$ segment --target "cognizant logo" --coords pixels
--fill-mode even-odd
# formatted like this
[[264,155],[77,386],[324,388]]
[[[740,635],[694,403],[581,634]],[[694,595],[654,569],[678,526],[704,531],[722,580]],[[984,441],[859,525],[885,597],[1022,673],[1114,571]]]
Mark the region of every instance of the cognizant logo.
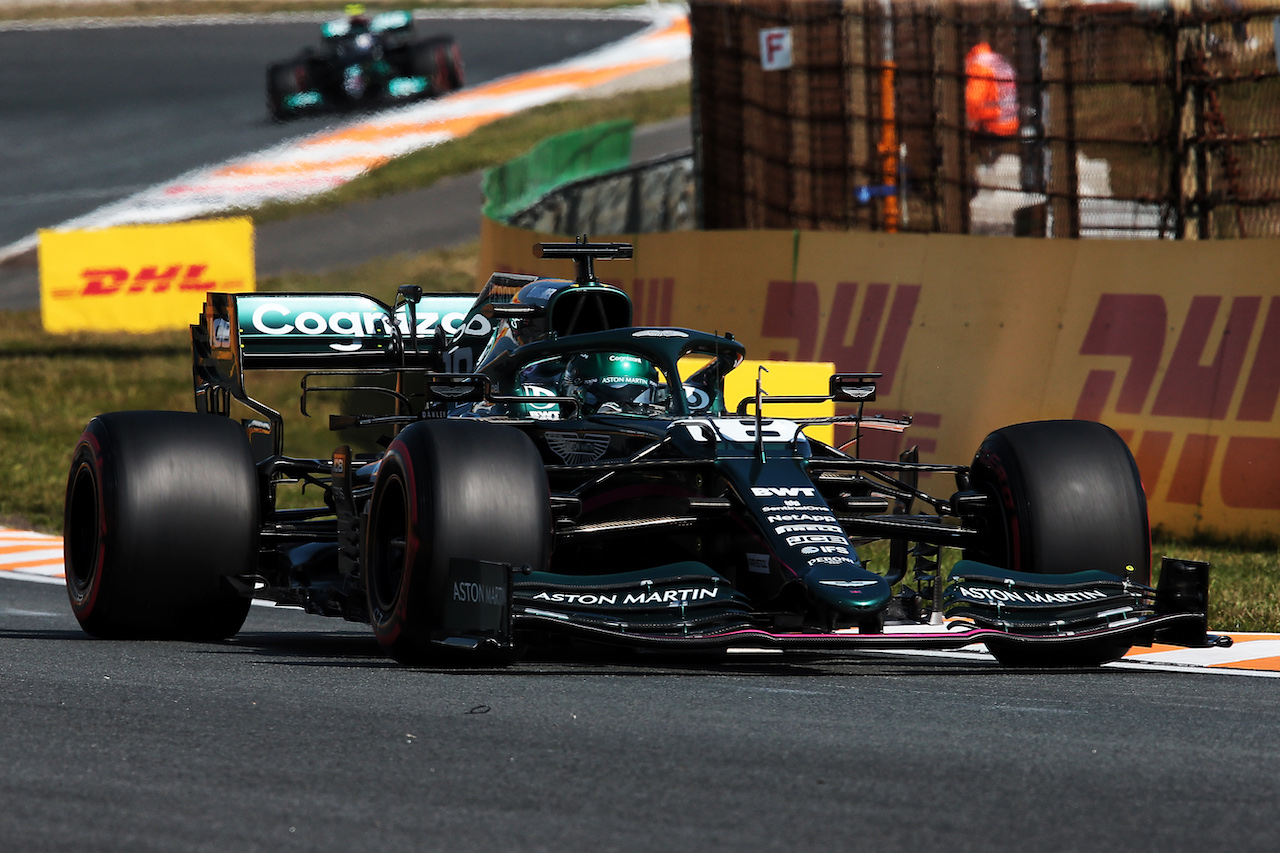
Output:
[[[331,342],[329,347],[338,351],[356,351],[362,348],[364,338],[393,336],[392,319],[384,310],[341,310],[329,311],[305,310],[297,311],[284,301],[268,301],[254,308],[250,321],[253,331],[272,336],[302,335],[314,337],[321,336],[334,336],[353,339],[349,342]],[[424,311],[417,315],[416,337],[423,338],[432,335],[438,325],[442,325],[446,333],[454,334],[466,316],[460,312],[452,312],[442,315],[438,312]],[[409,335],[409,319],[403,315],[395,317],[395,324],[400,334]]]

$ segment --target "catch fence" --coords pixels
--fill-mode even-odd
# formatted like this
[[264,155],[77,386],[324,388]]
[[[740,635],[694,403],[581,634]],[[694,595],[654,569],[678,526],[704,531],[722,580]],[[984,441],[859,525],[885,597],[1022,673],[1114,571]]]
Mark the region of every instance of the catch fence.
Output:
[[[691,0],[699,217],[705,228],[798,228],[1073,237],[1225,238],[1280,236],[1280,74],[1275,40],[1280,12],[1278,0],[1185,3],[967,2],[960,0]],[[1007,61],[1012,74],[1001,96],[1016,99],[1016,132],[974,125],[972,49],[983,42]]]

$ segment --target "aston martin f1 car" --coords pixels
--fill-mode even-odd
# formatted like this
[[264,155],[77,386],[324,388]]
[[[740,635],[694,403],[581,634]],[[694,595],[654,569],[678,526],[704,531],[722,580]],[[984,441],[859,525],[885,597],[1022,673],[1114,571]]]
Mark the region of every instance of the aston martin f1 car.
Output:
[[320,112],[384,105],[443,95],[464,85],[464,69],[459,47],[451,36],[442,35],[420,40],[415,38],[412,14],[403,11],[383,12],[368,17],[358,8],[352,15],[322,24],[320,48],[306,48],[293,59],[272,64],[267,69],[267,102],[270,115],[279,120]]
[[[538,257],[574,259],[574,280],[496,273],[477,295],[433,294],[402,286],[392,307],[360,294],[210,294],[192,333],[195,411],[106,413],[90,421],[73,453],[65,508],[66,578],[72,609],[86,632],[99,637],[229,638],[241,628],[253,597],[370,625],[384,650],[401,663],[503,664],[536,647],[718,653],[758,650],[837,655],[880,649],[948,649],[982,643],[1005,665],[1096,666],[1152,641],[1198,646],[1220,642],[1207,633],[1208,564],[1167,558],[1154,588],[1145,497],[1134,461],[1118,434],[1098,423],[1066,420],[1017,424],[991,432],[968,465],[922,463],[913,449],[892,460],[863,458],[857,445],[873,429],[905,430],[908,420],[872,415],[877,374],[836,374],[823,396],[768,394],[761,373],[745,400],[725,399],[725,378],[744,361],[744,345],[733,337],[683,328],[634,326],[628,294],[597,279],[595,261],[632,256],[630,245],[587,241],[535,246]],[[354,411],[331,402],[330,429],[383,433],[369,454],[338,446],[327,459],[286,456],[281,414],[248,394],[245,376],[259,370],[299,371],[302,415],[320,396],[364,403]],[[771,406],[839,402],[838,414],[788,419],[770,416]],[[854,438],[840,447],[809,437],[805,430],[837,422],[851,427]],[[302,482],[319,495],[309,506],[284,506],[280,490]],[[917,485],[925,472],[954,479],[955,490],[938,498]],[[873,540],[887,540],[876,563],[864,556]]]

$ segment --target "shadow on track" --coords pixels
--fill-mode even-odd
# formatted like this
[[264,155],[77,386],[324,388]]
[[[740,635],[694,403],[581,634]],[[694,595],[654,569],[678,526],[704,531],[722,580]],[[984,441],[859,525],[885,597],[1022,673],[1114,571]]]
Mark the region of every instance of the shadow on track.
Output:
[[872,652],[836,657],[797,654],[749,656],[655,654],[607,647],[530,648],[514,663],[504,667],[444,666],[404,667],[384,655],[372,634],[351,630],[249,630],[224,641],[204,643],[157,640],[99,640],[73,628],[0,629],[0,640],[29,640],[137,648],[162,646],[175,652],[224,657],[241,656],[274,666],[387,670],[428,674],[524,677],[599,676],[625,678],[767,678],[797,677],[814,679],[891,678],[900,679],[945,677],[990,679],[994,676],[1033,677],[1051,674],[1133,678],[1133,671],[1103,668],[1055,669],[1001,667],[993,661],[880,655]]

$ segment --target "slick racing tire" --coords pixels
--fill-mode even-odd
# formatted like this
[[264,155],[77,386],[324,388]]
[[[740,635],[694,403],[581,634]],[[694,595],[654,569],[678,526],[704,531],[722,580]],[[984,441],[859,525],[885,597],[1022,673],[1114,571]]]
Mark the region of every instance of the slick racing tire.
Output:
[[[1111,428],[1095,422],[1064,420],[1025,423],[1000,429],[987,436],[973,460],[971,471],[973,488],[990,496],[994,505],[984,519],[982,544],[966,552],[965,558],[1018,571],[1047,574],[1101,570],[1143,585],[1150,582],[1151,550],[1147,504],[1137,465],[1123,440]],[[1062,660],[1015,646],[991,650],[1004,663],[1020,665],[1096,665],[1122,656],[1128,647],[1103,642],[1094,647],[1079,648]]]
[[1098,569],[1144,584],[1149,582],[1151,553],[1146,499],[1137,466],[1124,441],[1109,427],[1095,422],[1062,420],[1026,423],[997,430],[985,438],[972,463],[973,487],[994,497],[997,509],[989,518],[987,534],[981,548],[966,557],[1017,571],[1052,574]]
[[446,81],[451,91],[462,88],[465,83],[465,71],[460,49],[456,42],[450,40],[446,58],[447,69],[446,74]]
[[267,104],[270,115],[276,121],[285,121],[297,115],[297,111],[289,109],[285,103],[286,98],[311,88],[308,62],[296,61],[272,64],[267,71]]
[[427,94],[433,98],[462,87],[464,75],[460,51],[455,41],[450,37],[445,36],[415,43],[411,48],[411,60],[413,72],[418,76],[426,78],[429,84]]
[[204,640],[226,639],[240,631],[252,601],[233,587],[225,575],[252,571],[256,565],[259,521],[259,490],[249,443],[239,423],[225,418],[191,413],[137,411],[99,415],[88,424],[76,446],[69,475],[64,514],[64,556],[68,594],[74,614],[85,631],[94,637],[114,639],[142,638]]
[[362,547],[370,623],[380,644],[391,657],[405,664],[501,664],[510,661],[511,649],[454,652],[433,641],[442,639],[450,562],[453,557],[544,569],[550,550],[552,525],[544,463],[529,438],[514,428],[474,421],[438,420],[417,422],[402,430],[390,445],[377,474]]

